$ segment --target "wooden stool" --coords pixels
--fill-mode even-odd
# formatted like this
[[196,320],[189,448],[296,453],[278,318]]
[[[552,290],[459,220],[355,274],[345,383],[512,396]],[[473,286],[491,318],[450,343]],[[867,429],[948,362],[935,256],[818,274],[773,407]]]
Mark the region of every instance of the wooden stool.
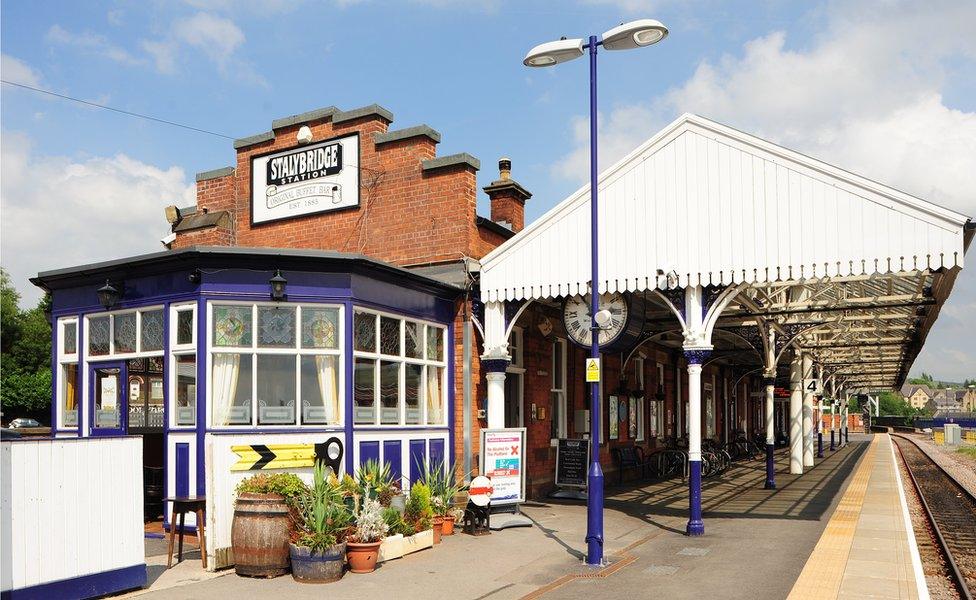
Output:
[[179,518],[179,546],[177,563],[181,562],[182,557],[185,517],[187,512],[195,512],[203,569],[207,568],[207,556],[204,529],[204,514],[206,503],[205,496],[178,496],[176,497],[167,497],[164,501],[173,503],[170,525],[170,530],[168,550],[168,564],[167,568],[171,568],[176,534],[176,519]]

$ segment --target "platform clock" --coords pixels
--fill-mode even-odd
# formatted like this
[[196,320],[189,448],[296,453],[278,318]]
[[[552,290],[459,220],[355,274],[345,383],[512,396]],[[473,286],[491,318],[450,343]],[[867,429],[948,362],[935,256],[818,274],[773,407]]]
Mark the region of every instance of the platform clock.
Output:
[[[610,313],[610,321],[599,332],[598,340],[602,352],[615,351],[631,347],[638,339],[643,328],[644,317],[642,304],[630,294],[616,293],[601,294],[599,308]],[[566,299],[563,306],[563,320],[568,336],[575,344],[588,349],[591,344],[591,317],[589,296],[578,295]]]

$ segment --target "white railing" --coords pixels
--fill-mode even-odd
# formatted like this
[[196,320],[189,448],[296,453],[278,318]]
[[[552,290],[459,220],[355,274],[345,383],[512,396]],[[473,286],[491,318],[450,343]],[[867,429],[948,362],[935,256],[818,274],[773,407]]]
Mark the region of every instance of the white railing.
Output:
[[11,591],[39,597],[72,597],[80,590],[88,590],[77,597],[112,593],[143,585],[146,581],[143,516],[142,437],[112,437],[108,438],[68,438],[7,441],[0,443],[0,514],[0,588],[5,596]]

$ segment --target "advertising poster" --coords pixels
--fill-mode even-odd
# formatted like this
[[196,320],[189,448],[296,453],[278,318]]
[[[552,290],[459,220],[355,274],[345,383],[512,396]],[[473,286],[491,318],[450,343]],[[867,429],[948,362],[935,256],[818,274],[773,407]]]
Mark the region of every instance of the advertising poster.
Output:
[[481,429],[481,472],[491,480],[493,491],[490,499],[493,505],[520,503],[524,501],[524,450],[525,428],[506,428],[502,429]]

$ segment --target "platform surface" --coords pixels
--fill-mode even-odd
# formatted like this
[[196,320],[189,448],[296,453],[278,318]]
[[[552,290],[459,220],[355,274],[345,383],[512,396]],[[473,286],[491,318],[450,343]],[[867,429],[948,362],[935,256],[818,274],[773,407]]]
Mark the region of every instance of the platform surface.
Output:
[[914,537],[903,498],[904,488],[897,469],[890,436],[879,434],[874,437],[864,459],[858,468],[789,596],[790,600],[834,598],[855,599],[868,598],[914,599],[928,598]]

